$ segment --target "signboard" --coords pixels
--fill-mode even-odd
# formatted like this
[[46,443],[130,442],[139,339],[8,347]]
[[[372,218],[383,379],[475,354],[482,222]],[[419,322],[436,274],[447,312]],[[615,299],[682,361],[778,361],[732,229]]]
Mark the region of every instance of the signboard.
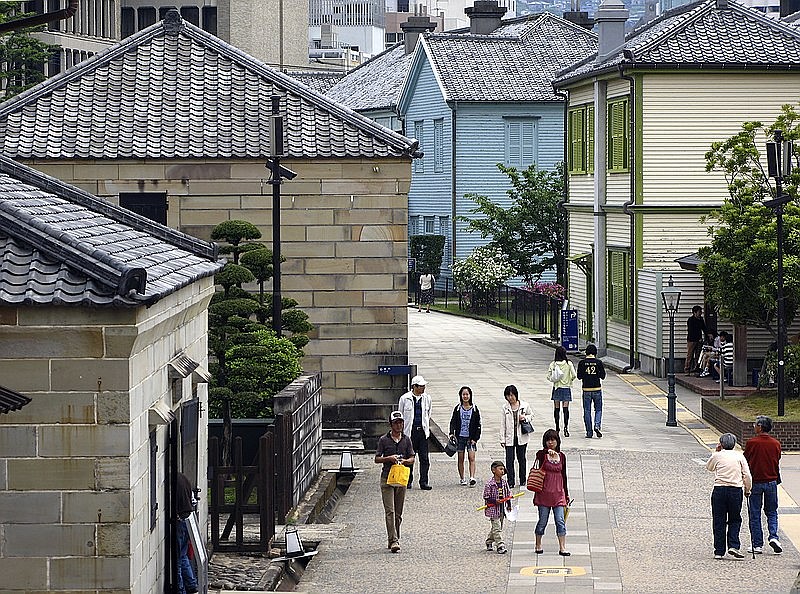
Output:
[[412,371],[412,366],[408,365],[388,365],[384,366],[378,366],[378,374],[383,375],[411,375]]
[[414,258],[408,258],[408,273],[412,273],[416,271],[416,259]]
[[574,309],[565,309],[561,311],[561,345],[569,352],[574,352],[578,350],[578,311]]

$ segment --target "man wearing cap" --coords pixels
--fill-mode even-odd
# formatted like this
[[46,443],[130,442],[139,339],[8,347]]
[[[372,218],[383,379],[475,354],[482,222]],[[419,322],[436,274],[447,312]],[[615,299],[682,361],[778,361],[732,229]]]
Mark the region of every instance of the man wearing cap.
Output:
[[392,465],[398,463],[410,466],[414,463],[414,451],[410,440],[403,432],[404,421],[401,411],[393,411],[389,418],[391,430],[379,439],[374,460],[377,464],[383,464],[381,476],[381,490],[382,500],[385,512],[385,518],[388,540],[388,547],[392,553],[397,553],[401,550],[399,542],[406,487],[389,485],[387,481]]
[[[415,375],[411,381],[411,390],[400,397],[398,407],[404,419],[404,434],[410,438],[414,450],[420,459],[419,482],[420,488],[424,490],[431,490],[428,480],[430,463],[429,458],[428,442],[431,408],[431,397],[425,392],[426,380],[420,375]],[[413,476],[413,464],[408,484],[408,488],[412,488]]]

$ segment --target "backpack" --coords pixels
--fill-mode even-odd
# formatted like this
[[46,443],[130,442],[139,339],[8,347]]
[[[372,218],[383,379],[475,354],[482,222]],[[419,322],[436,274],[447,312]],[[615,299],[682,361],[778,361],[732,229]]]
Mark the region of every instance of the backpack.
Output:
[[564,376],[564,372],[563,372],[558,364],[554,363],[553,367],[550,373],[550,380],[553,384],[557,383],[562,380]]

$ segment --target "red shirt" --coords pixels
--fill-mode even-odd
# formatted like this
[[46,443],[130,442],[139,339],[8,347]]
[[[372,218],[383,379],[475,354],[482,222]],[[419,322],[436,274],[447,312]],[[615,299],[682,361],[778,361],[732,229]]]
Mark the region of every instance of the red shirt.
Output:
[[744,456],[749,465],[754,483],[763,483],[777,480],[779,472],[779,462],[781,455],[781,446],[779,441],[766,433],[761,433],[747,440],[745,445]]

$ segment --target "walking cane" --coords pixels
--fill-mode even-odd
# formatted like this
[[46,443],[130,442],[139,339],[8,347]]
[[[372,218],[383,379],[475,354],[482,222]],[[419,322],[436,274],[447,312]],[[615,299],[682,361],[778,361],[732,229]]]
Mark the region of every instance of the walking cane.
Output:
[[[752,538],[752,532],[751,535],[751,544],[752,558],[754,561],[756,556],[755,549]],[[749,524],[750,513],[749,496],[745,497],[745,498],[747,502],[747,507],[746,505],[747,510],[748,522]]]

